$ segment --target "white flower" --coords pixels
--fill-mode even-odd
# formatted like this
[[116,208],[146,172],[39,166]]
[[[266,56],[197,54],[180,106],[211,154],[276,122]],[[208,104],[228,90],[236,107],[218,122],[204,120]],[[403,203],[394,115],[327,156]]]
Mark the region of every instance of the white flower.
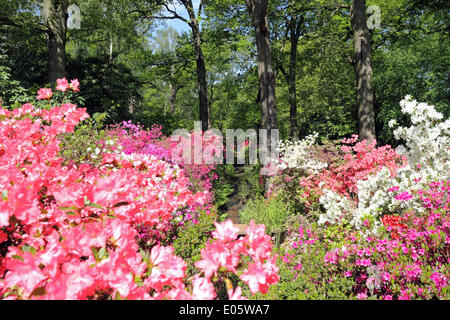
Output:
[[282,170],[289,168],[301,169],[309,173],[317,173],[328,165],[313,158],[312,153],[318,133],[313,133],[315,134],[310,135],[299,141],[281,141],[277,149],[281,156],[281,163],[277,165],[279,169]]
[[395,119],[391,119],[388,124],[390,128],[395,127],[393,126],[398,125],[397,121]]

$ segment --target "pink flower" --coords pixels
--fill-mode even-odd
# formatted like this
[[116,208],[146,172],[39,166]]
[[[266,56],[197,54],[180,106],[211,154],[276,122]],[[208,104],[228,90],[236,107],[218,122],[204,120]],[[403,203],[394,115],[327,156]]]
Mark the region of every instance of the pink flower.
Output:
[[357,299],[362,300],[366,300],[368,296],[367,295],[367,294],[363,292],[364,293],[358,293],[357,295]]
[[278,272],[278,268],[276,265],[276,257],[271,257],[267,262],[263,264],[258,261],[255,263],[250,263],[247,270],[240,277],[244,282],[248,284],[252,294],[259,292],[266,294],[270,285],[277,283],[279,280]]
[[200,277],[196,275],[193,281],[193,291],[192,295],[193,299],[200,300],[212,300],[216,297],[216,293],[214,287],[209,278]]
[[214,245],[210,245],[205,248],[201,249],[201,260],[195,262],[195,266],[204,272],[206,277],[210,277],[213,275],[217,275],[217,270],[222,264],[226,262],[226,257],[224,256],[228,253],[223,249],[223,245],[219,251],[219,247],[215,242]]
[[399,187],[397,186],[395,186],[387,190],[390,192],[394,192],[399,190]]
[[229,300],[249,300],[246,297],[242,296],[242,291],[241,287],[238,286],[233,293],[233,289],[229,289],[227,292],[228,294]]
[[8,271],[5,276],[4,281],[5,286],[11,288],[15,286],[21,287],[24,289],[27,296],[31,294],[33,290],[40,286],[47,278],[39,267],[39,260],[30,253],[25,252],[19,261],[19,258],[8,258],[6,267]]
[[37,93],[38,93],[37,99],[40,100],[48,100],[52,97],[53,93],[51,89],[47,88],[42,88],[40,89],[39,89]]
[[79,83],[78,79],[74,79],[73,80],[72,79],[70,83],[70,87],[74,92],[78,92],[80,91],[79,88],[80,83]]
[[409,192],[405,191],[405,192],[399,194],[395,196],[395,199],[400,201],[402,200],[407,201],[413,198],[413,194],[412,196]]
[[57,82],[56,90],[63,91],[61,92],[66,92],[70,87],[70,86],[66,78],[61,78],[63,79],[58,79],[56,80]]
[[228,220],[220,224],[215,222],[216,230],[217,231],[213,231],[212,234],[214,238],[225,242],[228,241],[236,240],[239,229],[232,224],[234,223],[230,220]]
[[4,231],[0,230],[0,245],[3,241],[4,242],[8,240],[8,236],[7,235]]

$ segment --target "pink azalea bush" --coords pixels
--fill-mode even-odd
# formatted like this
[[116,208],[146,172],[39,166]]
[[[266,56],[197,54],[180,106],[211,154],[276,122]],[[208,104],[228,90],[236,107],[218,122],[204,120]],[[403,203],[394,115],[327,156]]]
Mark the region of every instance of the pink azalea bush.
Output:
[[353,135],[352,138],[342,140],[340,145],[310,146],[308,153],[309,161],[314,161],[318,163],[326,163],[326,166],[320,166],[319,170],[307,171],[301,168],[290,167],[281,171],[273,181],[271,193],[280,194],[295,205],[299,210],[316,214],[320,211],[319,199],[328,191],[332,191],[340,196],[357,205],[358,182],[378,172],[383,168],[387,168],[393,177],[395,176],[397,169],[405,165],[406,158],[399,155],[390,145],[376,147],[376,140],[369,144],[365,141],[360,142],[357,135]]
[[[213,238],[202,250],[201,258],[197,263],[200,272],[189,278],[186,274],[187,263],[175,255],[172,247],[155,244],[150,247],[139,247],[139,226],[152,230],[167,229],[179,208],[201,206],[208,201],[209,190],[194,192],[189,188],[190,182],[180,167],[153,155],[138,153],[121,154],[113,153],[100,153],[102,162],[97,167],[87,163],[63,165],[64,159],[58,156],[60,147],[59,135],[72,132],[77,124],[88,117],[86,111],[68,103],[47,110],[34,108],[30,103],[12,111],[0,107],[0,299],[213,299],[217,296],[216,287],[219,281],[225,281],[227,275],[234,274],[250,287],[252,292],[266,292],[268,287],[277,282],[276,256],[271,254],[272,243],[264,233],[264,226],[250,225],[244,238],[237,239],[237,230],[230,221],[217,223]],[[61,79],[56,90],[78,89],[78,82]],[[242,288],[227,284],[229,298],[241,298]]]
[[214,162],[209,159],[205,159],[200,163],[194,162],[194,150],[189,158],[179,154],[174,150],[178,148],[181,152],[183,144],[189,143],[189,148],[193,148],[196,141],[200,143],[204,149],[210,146],[213,141],[208,135],[200,132],[192,132],[178,141],[171,141],[170,138],[163,136],[162,131],[162,127],[158,125],[153,125],[148,131],[139,124],[134,124],[129,121],[111,126],[108,130],[108,136],[116,141],[116,143],[122,147],[121,150],[126,154],[138,153],[156,157],[180,166],[188,177],[190,182],[191,189],[198,191],[207,191],[212,192],[213,186],[213,182],[217,179],[217,175],[214,171],[216,167]]

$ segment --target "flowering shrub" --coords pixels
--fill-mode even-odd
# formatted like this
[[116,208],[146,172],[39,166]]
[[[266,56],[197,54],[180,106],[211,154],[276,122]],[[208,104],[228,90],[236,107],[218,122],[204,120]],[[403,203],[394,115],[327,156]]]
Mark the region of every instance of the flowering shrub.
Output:
[[305,139],[293,142],[291,141],[280,142],[277,150],[280,154],[281,158],[281,161],[279,165],[279,169],[283,170],[287,168],[304,170],[307,173],[318,173],[322,169],[327,167],[329,165],[325,162],[322,162],[316,159],[312,156],[314,152],[314,145],[319,134],[315,133],[315,134],[307,136]]
[[[376,143],[357,142],[357,136],[342,141],[342,145],[329,153],[313,151],[326,150],[320,146],[315,146],[311,137],[295,145],[303,146],[300,159],[296,160],[292,153],[285,161],[294,165],[286,165],[275,189],[277,195],[288,201],[303,204],[292,207],[301,214],[286,223],[288,234],[280,250],[280,283],[269,292],[269,297],[284,297],[290,299],[449,299],[450,228],[449,203],[449,130],[450,120],[439,122],[444,117],[432,107],[407,97],[401,101],[402,112],[410,116],[412,125],[408,128],[397,128],[394,132],[395,137],[404,141],[405,145],[394,150],[389,146],[376,147]],[[307,168],[301,165],[317,162],[328,163],[328,166]],[[396,121],[391,121],[390,125],[394,126]],[[301,157],[313,158],[307,161]]]
[[[67,103],[47,110],[34,108],[30,103],[12,111],[0,108],[0,297],[7,299],[186,299],[212,299],[217,296],[213,284],[221,280],[213,276],[228,272],[237,273],[253,292],[265,292],[268,286],[277,281],[276,257],[271,255],[271,240],[264,235],[264,227],[251,224],[246,237],[236,240],[237,232],[230,221],[217,225],[212,241],[206,245],[197,266],[203,273],[186,278],[186,262],[174,255],[174,248],[157,244],[139,248],[140,230],[144,225],[147,230],[167,230],[180,208],[202,206],[208,200],[208,191],[192,192],[189,188],[189,181],[180,167],[151,155],[135,153],[128,154],[100,153],[101,162],[97,167],[87,163],[64,165],[64,159],[58,156],[61,142],[57,136],[73,131],[78,122],[88,117],[85,110]],[[58,81],[58,90],[74,89],[76,82]],[[230,298],[240,298],[241,289],[228,286]],[[251,260],[242,259],[244,255],[249,255]],[[214,265],[208,266],[210,260]]]
[[[412,127],[406,128],[397,128],[394,132],[395,138],[405,140],[406,147],[401,145],[396,150],[405,160],[404,165],[399,168],[395,166],[393,162],[381,163],[382,167],[375,171],[369,172],[363,177],[358,177],[354,184],[356,194],[355,201],[350,202],[337,195],[328,192],[319,200],[327,209],[326,214],[322,215],[321,222],[335,222],[339,220],[343,212],[347,213],[353,224],[360,226],[363,219],[366,215],[372,215],[378,217],[387,212],[394,212],[404,209],[424,210],[416,200],[408,201],[412,198],[406,193],[410,190],[418,190],[435,180],[448,179],[450,139],[449,134],[450,120],[439,122],[442,117],[433,107],[423,103],[413,102],[409,96],[401,101],[402,112],[411,116]],[[392,126],[395,121],[389,122]],[[348,195],[340,193],[344,196]]]
[[327,166],[323,165],[315,165],[310,171],[300,166],[285,170],[275,183],[278,192],[286,193],[286,199],[296,199],[305,206],[299,208],[307,211],[318,210],[319,198],[321,203],[326,209],[326,213],[322,214],[321,221],[335,222],[348,207],[357,202],[358,182],[387,167],[387,173],[393,175],[404,163],[405,159],[401,157],[389,146],[376,147],[375,141],[368,145],[366,141],[358,142],[356,134],[350,139],[344,139],[339,150],[335,150],[312,145],[313,137],[309,137],[304,143],[298,141],[297,145],[306,145],[307,153],[300,153],[311,159],[304,163],[314,163],[319,164],[326,160],[330,161]]
[[117,144],[122,147],[122,151],[126,154],[138,153],[145,154],[164,160],[170,160],[170,154],[168,148],[163,145],[161,128],[162,127],[154,124],[150,130],[145,130],[142,126],[131,123],[131,121],[125,122],[109,126],[108,131],[108,135],[115,139]]
[[161,131],[162,127],[154,124],[150,130],[146,130],[140,125],[135,125],[129,121],[111,126],[108,130],[108,136],[117,142],[125,154],[130,154],[134,153],[152,156],[180,166],[184,171],[189,180],[191,189],[195,191],[212,191],[214,180],[218,178],[215,172],[215,163],[211,161],[198,163],[194,161],[194,152],[192,152],[189,158],[184,157],[176,152],[177,149],[181,151],[185,150],[184,145],[189,143],[188,149],[194,148],[195,143],[199,140],[204,148],[208,147],[211,143],[206,134],[195,132],[188,133],[186,136],[181,136],[180,141],[175,142],[164,136]]
[[[291,298],[347,299],[351,298],[366,299],[449,299],[449,288],[450,274],[449,270],[450,256],[450,218],[449,209],[450,181],[432,182],[427,188],[414,195],[421,201],[425,214],[407,210],[398,215],[385,216],[382,220],[383,224],[376,235],[366,235],[371,229],[371,223],[368,219],[358,231],[349,225],[339,225],[319,226],[314,223],[309,223],[299,216],[290,227],[288,238],[281,249],[281,277],[280,284],[270,292],[276,295],[287,295]],[[296,292],[290,292],[294,286]],[[295,283],[289,286],[288,282]]]

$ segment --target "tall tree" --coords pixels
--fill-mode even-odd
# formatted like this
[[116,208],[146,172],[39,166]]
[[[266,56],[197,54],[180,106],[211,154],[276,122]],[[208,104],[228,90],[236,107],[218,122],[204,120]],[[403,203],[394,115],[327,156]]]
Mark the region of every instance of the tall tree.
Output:
[[53,86],[56,82],[56,79],[60,78],[67,77],[66,60],[66,54],[65,50],[67,38],[66,37],[68,13],[67,15],[68,1],[66,0],[41,0],[40,2],[41,12],[43,16],[45,24],[47,27],[46,33],[48,54],[48,73],[49,81]]
[[[203,8],[203,0],[200,0],[196,13],[192,0],[148,0],[147,2],[150,6],[150,10],[143,8],[137,1],[136,9],[132,10],[134,12],[138,12],[148,19],[178,19],[186,23],[191,28],[192,42],[194,50],[194,55],[196,63],[197,84],[199,105],[199,114],[202,125],[202,130],[205,131],[208,129],[208,100],[207,91],[206,70],[205,61],[202,49],[202,39],[200,27],[200,18]],[[176,11],[180,6],[187,11],[188,16],[186,17]],[[159,9],[159,14],[154,15],[155,7]]]
[[351,25],[353,33],[355,58],[354,63],[357,87],[356,94],[356,99],[358,111],[358,118],[359,136],[360,140],[366,140],[370,142],[376,138],[375,127],[374,92],[372,78],[372,53],[369,30],[367,25],[366,10],[366,0],[353,0],[351,8]]
[[259,87],[259,97],[262,115],[262,128],[267,129],[273,129],[277,128],[276,102],[275,95],[275,75],[272,66],[271,57],[270,34],[267,19],[267,10],[268,0],[245,0],[248,9],[251,15],[254,29],[257,49],[257,56]]
[[194,52],[196,63],[197,80],[198,84],[199,106],[200,120],[202,123],[202,130],[205,131],[208,129],[209,121],[208,111],[209,111],[207,91],[206,72],[205,62],[201,45],[202,41],[200,30],[198,15],[201,13],[202,4],[202,0],[200,0],[198,13],[196,15],[193,7],[192,0],[180,0],[185,7],[188,12],[190,21],[188,23],[192,31],[193,42],[194,48]]

